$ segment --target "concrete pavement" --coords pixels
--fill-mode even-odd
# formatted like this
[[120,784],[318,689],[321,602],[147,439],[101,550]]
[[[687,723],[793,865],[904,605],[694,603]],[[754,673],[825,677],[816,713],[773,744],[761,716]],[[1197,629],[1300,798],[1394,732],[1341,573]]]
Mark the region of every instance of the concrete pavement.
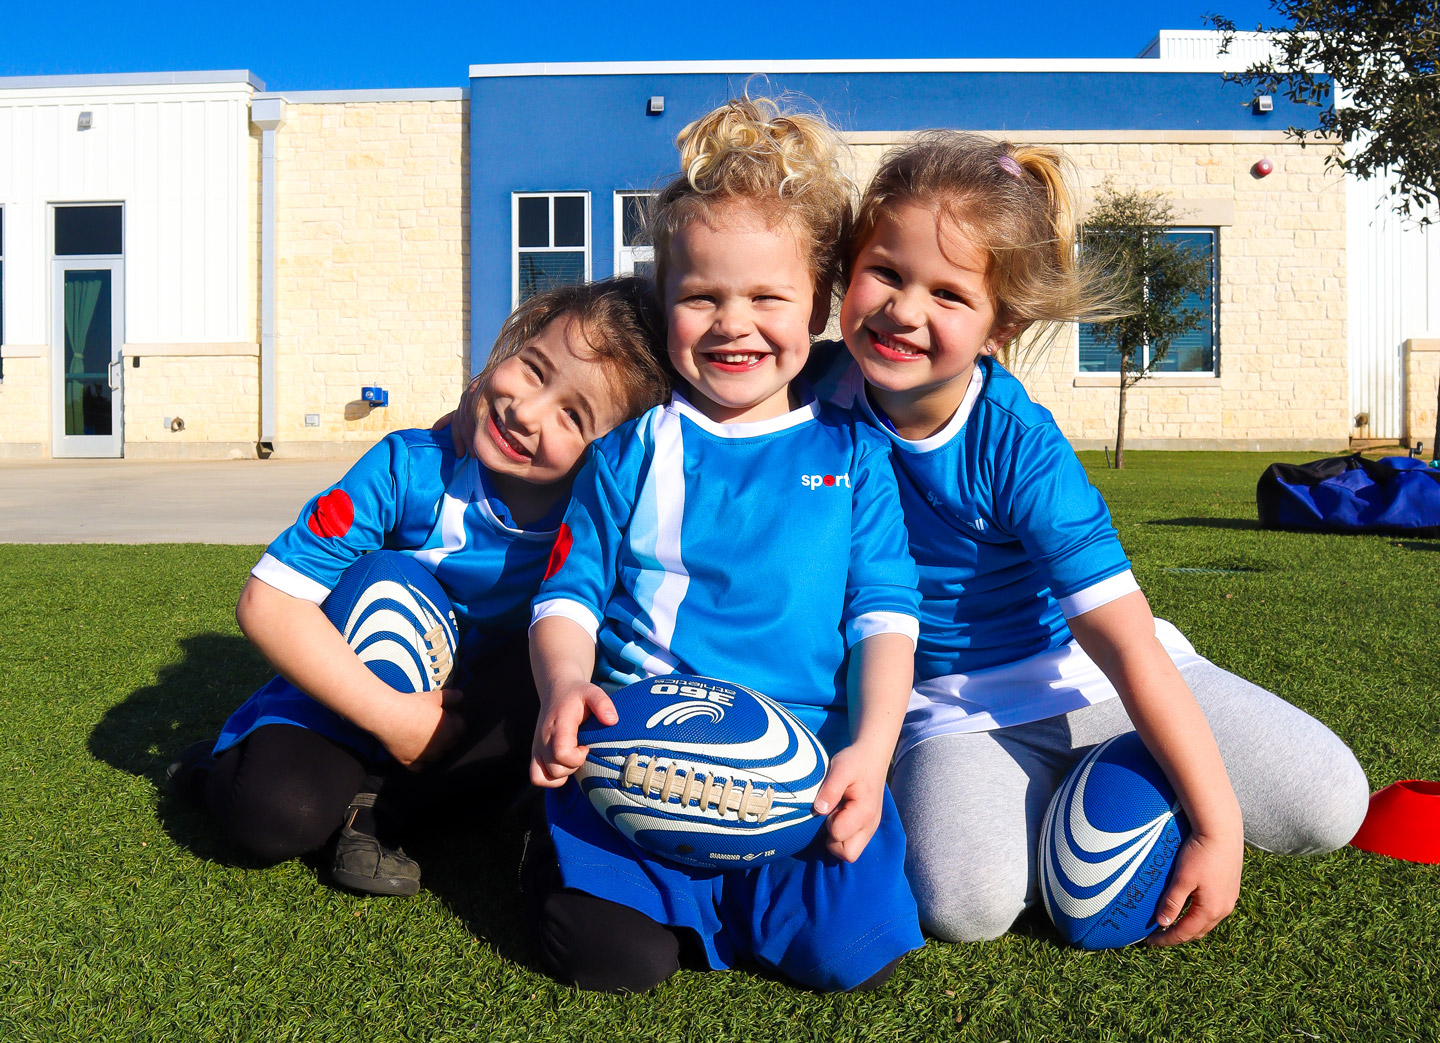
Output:
[[0,543],[151,543],[176,542],[266,544],[295,520],[305,500],[340,478],[354,460],[270,460],[160,462],[117,460],[0,460]]

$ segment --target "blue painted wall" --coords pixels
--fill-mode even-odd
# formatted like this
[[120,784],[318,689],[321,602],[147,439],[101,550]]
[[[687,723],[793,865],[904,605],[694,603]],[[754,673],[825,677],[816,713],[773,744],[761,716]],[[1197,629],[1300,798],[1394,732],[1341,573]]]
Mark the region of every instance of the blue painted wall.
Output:
[[[675,168],[674,136],[688,121],[748,88],[752,94],[796,93],[846,131],[893,131],[944,127],[991,130],[1254,130],[1316,125],[1316,110],[1293,105],[1277,95],[1273,114],[1252,115],[1249,88],[1227,83],[1219,74],[1191,73],[936,73],[792,74],[764,77],[712,74],[691,74],[472,78],[470,94],[471,335],[473,368],[479,369],[511,304],[511,193],[517,191],[589,191],[592,205],[591,254],[594,279],[613,274],[613,191],[657,187]],[[651,95],[665,96],[666,108],[661,116],[647,116],[646,103]]]

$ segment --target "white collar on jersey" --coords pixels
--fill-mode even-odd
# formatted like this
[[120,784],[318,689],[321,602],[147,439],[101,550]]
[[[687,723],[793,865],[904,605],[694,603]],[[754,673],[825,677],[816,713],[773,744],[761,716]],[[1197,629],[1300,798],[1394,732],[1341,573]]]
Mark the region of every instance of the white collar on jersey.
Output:
[[808,385],[798,381],[795,386],[800,393],[802,404],[797,408],[774,418],[746,423],[720,424],[707,417],[688,401],[678,389],[672,393],[672,400],[664,409],[688,419],[707,432],[722,438],[745,438],[771,434],[809,422],[818,416],[821,407]]
[[983,368],[977,361],[964,397],[953,415],[939,431],[923,439],[915,440],[905,439],[877,414],[865,390],[864,382],[857,365],[852,365],[852,374],[859,386],[855,396],[865,417],[874,427],[885,432],[897,447],[907,452],[920,453],[930,452],[947,444],[962,429],[973,409],[983,387],[984,379]]

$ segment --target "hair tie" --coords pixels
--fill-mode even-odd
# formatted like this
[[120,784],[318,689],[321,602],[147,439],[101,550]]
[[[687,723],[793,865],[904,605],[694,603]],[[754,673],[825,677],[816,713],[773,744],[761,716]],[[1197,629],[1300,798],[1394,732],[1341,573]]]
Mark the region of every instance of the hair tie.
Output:
[[1014,158],[1007,154],[1003,154],[997,158],[998,165],[1009,174],[1017,178],[1024,178],[1025,172],[1018,162]]

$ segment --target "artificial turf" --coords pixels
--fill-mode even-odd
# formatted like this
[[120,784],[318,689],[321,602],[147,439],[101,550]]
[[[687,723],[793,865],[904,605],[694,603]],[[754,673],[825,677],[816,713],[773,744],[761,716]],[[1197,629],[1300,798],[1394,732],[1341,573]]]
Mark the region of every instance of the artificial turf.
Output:
[[[1177,949],[1083,953],[1060,946],[1038,916],[998,942],[962,947],[932,941],[875,994],[820,996],[751,972],[682,973],[646,997],[581,995],[538,974],[517,917],[520,827],[511,820],[461,826],[418,847],[427,887],[413,900],[358,898],[323,886],[320,862],[247,867],[201,814],[158,791],[170,755],[217,726],[268,671],[233,625],[233,603],[259,548],[203,546],[0,546],[0,551],[0,1040],[626,1040],[1400,1040],[1440,1040],[1440,871],[1346,849],[1326,857],[1285,859],[1249,851],[1238,910],[1205,941]],[[1270,456],[1131,452],[1121,473],[1086,455],[1156,612],[1176,623],[1202,653],[1312,712],[1350,742],[1375,788],[1399,778],[1440,778],[1440,541],[1262,532],[1254,526],[1254,481]]]

